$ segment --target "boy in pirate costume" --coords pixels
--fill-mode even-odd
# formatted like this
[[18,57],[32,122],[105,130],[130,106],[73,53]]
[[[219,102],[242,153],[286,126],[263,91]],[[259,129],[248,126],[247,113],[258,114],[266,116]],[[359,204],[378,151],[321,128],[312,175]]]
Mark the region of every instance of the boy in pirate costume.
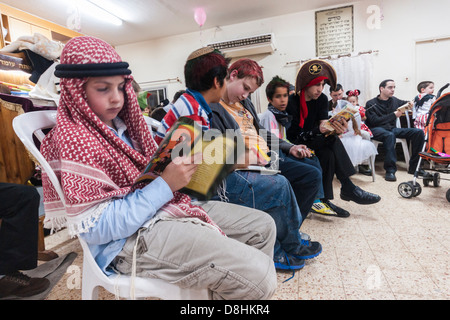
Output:
[[[291,125],[287,131],[287,138],[293,143],[304,143],[315,152],[320,161],[323,173],[324,202],[328,204],[333,210],[342,216],[348,216],[349,212],[329,202],[333,197],[333,179],[335,174],[341,184],[341,199],[348,201],[352,200],[359,204],[370,204],[378,202],[381,198],[377,195],[365,191],[354,185],[349,177],[354,174],[355,170],[342,143],[336,135],[327,135],[331,133],[322,124],[328,120],[328,99],[322,92],[326,82],[333,88],[336,86],[336,74],[332,66],[321,60],[310,60],[302,65],[298,72],[296,80],[296,94],[289,96],[287,111],[293,118]],[[346,132],[348,123],[344,121],[343,123],[337,122],[332,124],[337,135]]]
[[[41,151],[59,176],[65,197],[65,208],[47,177],[43,174],[43,181],[47,226],[55,228],[67,226],[70,234],[83,237],[100,267],[107,275],[115,271],[131,275],[133,270],[140,277],[155,277],[186,287],[211,289],[213,299],[268,299],[276,289],[276,275],[272,260],[275,230],[272,219],[260,211],[214,201],[193,203],[188,196],[177,191],[187,184],[197,166],[191,162],[172,161],[157,179],[144,186],[132,187],[135,180],[147,164],[157,147],[140,111],[128,66],[108,43],[92,37],[78,37],[69,41],[65,46],[55,75],[61,78],[61,96],[56,125],[43,141]],[[215,88],[210,101],[219,101],[222,88]],[[134,247],[139,254],[133,254]]]
[[[265,211],[274,219],[277,228],[277,237],[274,252],[274,262],[277,269],[290,270],[299,270],[305,265],[304,260],[312,258],[321,253],[322,248],[319,243],[310,241],[308,235],[303,235],[304,239],[299,231],[302,221],[302,217],[289,181],[279,174],[265,175],[259,172],[245,171],[233,171],[224,182],[225,191],[221,198],[218,194],[214,199],[222,199],[232,203]],[[205,130],[211,127],[216,120],[217,114],[213,111],[218,102],[212,102],[206,106],[202,104],[193,106],[185,101],[186,94],[202,92],[202,96],[207,88],[202,83],[208,83],[208,61],[214,60],[212,56],[217,55],[224,59],[220,53],[209,48],[203,48],[193,52],[186,63],[185,70],[185,76],[187,91],[171,108],[162,123],[157,133],[161,138],[175,121],[177,117],[184,116],[190,117],[204,126]],[[226,91],[227,82],[224,82],[224,91]],[[226,130],[217,130],[224,133]],[[229,129],[237,128],[231,127]]]

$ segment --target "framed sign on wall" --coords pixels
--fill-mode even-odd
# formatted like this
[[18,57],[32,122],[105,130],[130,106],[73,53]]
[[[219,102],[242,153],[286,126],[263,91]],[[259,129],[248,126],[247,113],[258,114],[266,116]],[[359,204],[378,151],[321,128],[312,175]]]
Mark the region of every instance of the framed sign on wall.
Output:
[[343,7],[330,9],[315,12],[316,34],[316,56],[326,56],[353,52],[354,48],[353,12],[353,6],[347,6]]

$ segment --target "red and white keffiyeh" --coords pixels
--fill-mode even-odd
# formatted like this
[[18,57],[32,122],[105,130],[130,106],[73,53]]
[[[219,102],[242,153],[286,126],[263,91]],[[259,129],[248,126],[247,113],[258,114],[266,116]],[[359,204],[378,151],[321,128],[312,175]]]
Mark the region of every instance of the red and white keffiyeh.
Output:
[[[88,77],[61,78],[61,95],[57,113],[57,124],[45,138],[40,149],[59,179],[65,196],[65,207],[44,171],[42,178],[46,216],[45,221],[46,227],[57,229],[67,226],[72,236],[89,230],[113,198],[124,196],[132,190],[132,185],[136,178],[145,167],[157,147],[142,115],[132,85],[132,76],[124,75],[127,80],[125,87],[125,102],[119,116],[126,124],[134,149],[130,147],[113,133],[94,113],[88,105],[84,88]],[[99,39],[92,37],[78,37],[71,40],[65,45],[61,57],[61,65],[103,64],[107,66],[122,61],[120,57],[110,45]],[[169,218],[196,218],[219,229],[201,207],[192,205],[191,200],[187,195],[175,191],[174,198],[161,209]]]

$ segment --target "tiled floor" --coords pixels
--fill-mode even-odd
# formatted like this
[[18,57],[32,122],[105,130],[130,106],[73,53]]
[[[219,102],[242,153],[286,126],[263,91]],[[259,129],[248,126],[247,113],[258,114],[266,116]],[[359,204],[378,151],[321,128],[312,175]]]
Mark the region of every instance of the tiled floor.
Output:
[[294,278],[285,283],[281,281],[290,277],[289,273],[278,274],[279,287],[274,299],[436,299],[450,299],[450,204],[445,198],[445,193],[450,187],[449,181],[441,181],[441,188],[430,187],[422,188],[422,194],[412,199],[403,199],[396,190],[399,183],[411,180],[410,176],[401,171],[397,173],[398,182],[385,182],[381,175],[377,175],[377,181],[372,183],[368,177],[357,175],[352,180],[364,189],[380,194],[383,198],[380,203],[370,206],[360,206],[343,202],[339,199],[333,202],[348,209],[353,214],[347,219],[330,218],[316,215],[309,215],[301,229],[323,245],[323,253],[315,259],[308,261],[304,269],[296,273]]
[[[450,204],[445,198],[445,193],[450,187],[450,181],[441,180],[441,187],[423,187],[420,195],[411,199],[405,199],[400,196],[397,189],[399,183],[412,180],[411,176],[406,174],[404,168],[400,167],[397,176],[398,182],[385,182],[382,175],[382,163],[377,163],[377,179],[373,183],[371,177],[356,175],[352,178],[355,183],[364,189],[381,195],[382,199],[379,203],[369,206],[363,206],[339,200],[339,185],[335,185],[335,203],[350,211],[351,216],[345,219],[311,215],[305,220],[301,230],[323,245],[323,253],[314,259],[307,261],[306,266],[287,282],[282,282],[291,277],[293,273],[283,272],[278,273],[279,286],[273,299],[339,300],[368,299],[390,300],[395,299],[450,299]],[[82,267],[80,247],[76,240],[68,241],[64,235],[56,234],[46,239],[48,246],[61,253],[75,251],[80,254],[72,265]],[[64,276],[46,299],[81,299],[81,290],[68,282],[68,276]],[[113,295],[103,292],[99,297],[113,300]],[[449,174],[440,177],[450,179]]]

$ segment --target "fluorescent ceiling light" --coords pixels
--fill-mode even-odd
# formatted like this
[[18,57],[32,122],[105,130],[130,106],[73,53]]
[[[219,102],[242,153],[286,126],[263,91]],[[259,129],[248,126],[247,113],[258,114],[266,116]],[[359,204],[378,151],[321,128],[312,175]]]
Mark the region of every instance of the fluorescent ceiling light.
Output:
[[99,4],[95,3],[97,1],[85,0],[79,0],[72,2],[80,8],[82,12],[90,15],[100,20],[111,23],[118,26],[122,25],[122,20],[116,16],[109,12],[105,8],[100,6]]
[[120,2],[113,1],[109,0],[87,0],[90,2],[105,10],[116,17],[122,20],[126,21],[130,19],[129,12],[129,8],[127,8],[131,6],[126,6],[127,2],[126,1]]

